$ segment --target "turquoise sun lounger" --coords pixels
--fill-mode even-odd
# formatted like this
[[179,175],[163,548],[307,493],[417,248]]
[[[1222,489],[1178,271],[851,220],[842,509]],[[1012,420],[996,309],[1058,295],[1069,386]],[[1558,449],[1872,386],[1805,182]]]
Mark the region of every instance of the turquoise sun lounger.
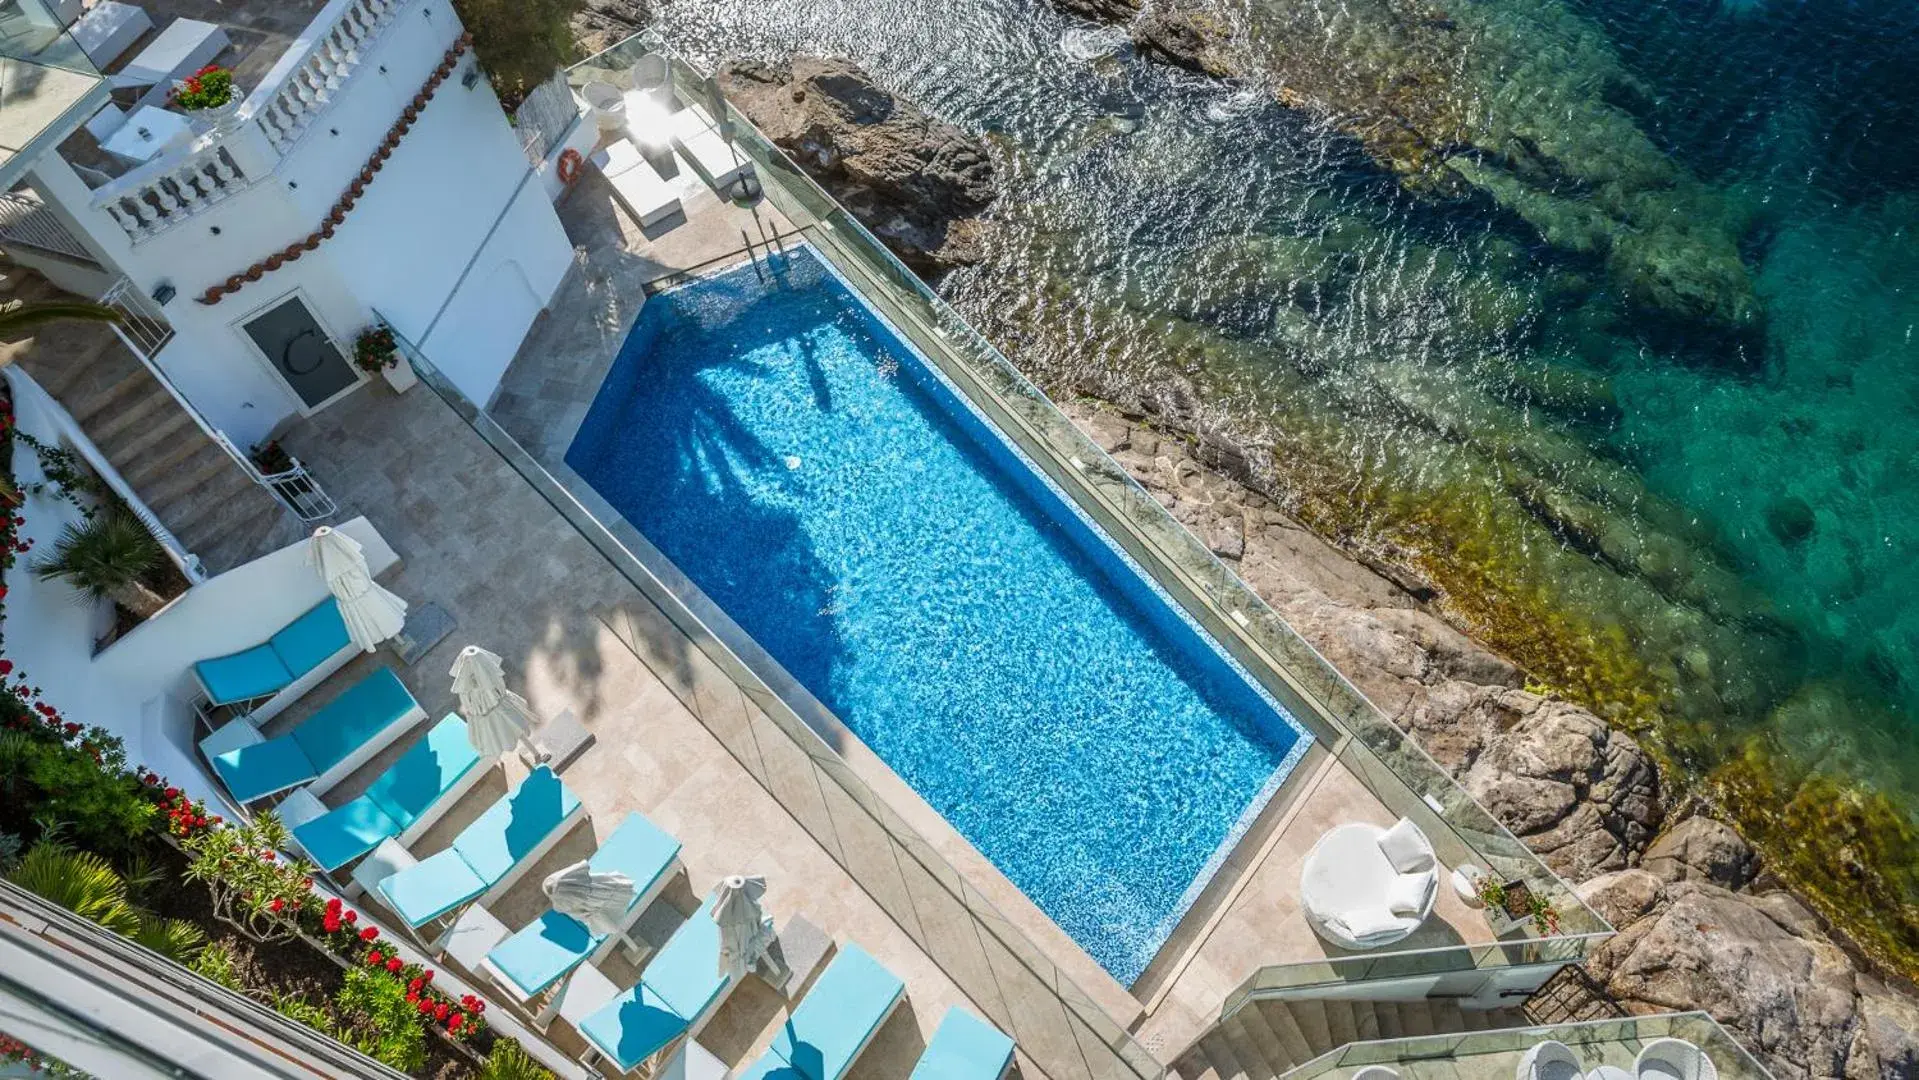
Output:
[[[506,890],[529,867],[550,851],[584,812],[582,803],[547,766],[540,766],[460,833],[448,848],[380,880],[375,887],[379,900],[414,931],[471,902]],[[440,941],[428,946],[437,954],[445,943]]]
[[[489,951],[482,963],[482,971],[521,1002],[528,1002],[570,974],[580,963],[601,958],[620,937],[614,934],[597,935],[571,916],[549,909],[531,924]],[[618,872],[636,883],[621,926],[629,926],[680,868],[681,843],[638,813],[630,813],[588,861],[589,868],[597,873]],[[554,1006],[550,1005],[537,1021],[543,1027]]]
[[1015,1044],[1012,1039],[981,1019],[962,1009],[951,1007],[944,1016],[933,1038],[921,1055],[908,1080],[998,1080],[1006,1074],[1013,1060]]
[[857,945],[849,942],[841,949],[775,1037],[767,1052],[741,1074],[739,1080],[841,1080],[904,997],[904,982]]
[[696,1033],[732,989],[734,981],[718,971],[720,940],[719,927],[712,917],[715,895],[709,895],[698,911],[677,929],[662,949],[648,963],[641,981],[578,1023],[578,1030],[595,1051],[617,1065],[621,1072],[630,1071],[682,1035]]
[[244,805],[304,784],[310,786],[316,796],[347,777],[426,715],[392,670],[382,667],[345,691],[286,734],[268,740],[246,719],[233,720],[201,742],[201,747],[233,798]]
[[291,798],[280,809],[298,847],[324,872],[333,873],[390,837],[405,845],[420,836],[488,771],[470,742],[466,723],[458,714],[448,714],[369,786],[361,796],[330,811],[313,802],[317,816],[297,821]]
[[350,660],[358,651],[351,641],[335,599],[328,597],[261,644],[230,655],[196,662],[191,670],[211,705],[220,706],[257,702],[248,712],[257,724],[266,721]]

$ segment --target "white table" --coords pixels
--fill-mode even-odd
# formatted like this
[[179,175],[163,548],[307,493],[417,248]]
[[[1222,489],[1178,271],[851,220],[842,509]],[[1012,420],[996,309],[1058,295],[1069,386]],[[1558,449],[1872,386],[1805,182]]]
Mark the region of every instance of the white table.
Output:
[[76,21],[71,28],[71,36],[95,66],[103,70],[154,27],[151,18],[143,9],[117,0],[101,0]]
[[123,125],[101,144],[103,149],[119,157],[138,163],[147,162],[173,146],[190,140],[193,136],[190,120],[184,115],[152,106],[141,106],[133,112]]
[[216,25],[196,20],[180,18],[171,23],[123,69],[110,77],[110,84],[116,88],[149,87],[139,104],[148,105],[162,103],[172,91],[176,82],[183,81],[207,65],[230,47],[231,42],[224,30]]

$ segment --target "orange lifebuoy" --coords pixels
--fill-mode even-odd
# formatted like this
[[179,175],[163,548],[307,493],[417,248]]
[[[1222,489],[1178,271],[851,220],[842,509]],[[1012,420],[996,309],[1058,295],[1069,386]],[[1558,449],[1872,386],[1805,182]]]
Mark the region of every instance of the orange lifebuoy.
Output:
[[578,180],[583,170],[584,164],[584,158],[577,149],[569,148],[560,156],[558,163],[558,174],[563,183],[570,185]]

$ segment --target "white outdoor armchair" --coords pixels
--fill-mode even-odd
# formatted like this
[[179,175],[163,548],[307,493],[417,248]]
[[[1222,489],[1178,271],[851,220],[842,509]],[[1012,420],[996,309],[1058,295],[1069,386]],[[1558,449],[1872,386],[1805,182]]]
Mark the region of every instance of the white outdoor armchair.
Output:
[[1301,905],[1309,924],[1322,938],[1341,947],[1358,950],[1375,948],[1406,939],[1430,916],[1436,900],[1439,866],[1428,839],[1408,820],[1403,819],[1391,829],[1356,823],[1339,826],[1322,837],[1305,861],[1301,879]]
[[1528,1049],[1516,1069],[1515,1080],[1580,1080],[1585,1075],[1578,1058],[1568,1046],[1555,1040],[1545,1040]]
[[1717,1080],[1717,1070],[1710,1058],[1696,1045],[1680,1039],[1662,1038],[1651,1041],[1640,1051],[1635,1062],[1634,1071],[1637,1080]]

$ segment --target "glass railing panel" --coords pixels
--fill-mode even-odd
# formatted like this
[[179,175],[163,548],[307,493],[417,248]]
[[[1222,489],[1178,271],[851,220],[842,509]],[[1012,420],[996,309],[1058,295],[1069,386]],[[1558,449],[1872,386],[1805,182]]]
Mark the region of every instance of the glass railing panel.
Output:
[[1637,1057],[1650,1045],[1661,1039],[1679,1039],[1703,1051],[1723,1080],[1772,1080],[1769,1074],[1729,1034],[1705,1013],[1684,1013],[1353,1043],[1309,1061],[1287,1074],[1287,1080],[1317,1080],[1323,1076],[1345,1080],[1369,1065],[1391,1067],[1405,1080],[1502,1080],[1515,1074],[1526,1053],[1545,1040],[1557,1041],[1569,1048],[1586,1071],[1604,1064],[1631,1071]]

